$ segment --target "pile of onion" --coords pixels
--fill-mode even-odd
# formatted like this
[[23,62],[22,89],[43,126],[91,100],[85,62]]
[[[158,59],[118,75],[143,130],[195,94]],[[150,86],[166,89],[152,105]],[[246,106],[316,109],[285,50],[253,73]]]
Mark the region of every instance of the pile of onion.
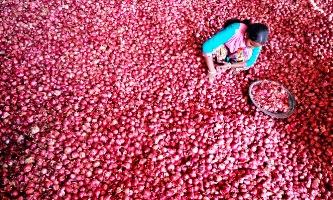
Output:
[[259,108],[272,113],[285,113],[289,111],[290,110],[289,97],[289,91],[279,83],[271,81],[261,81],[260,83],[253,85],[250,92],[254,102]]
[[[317,12],[309,1],[250,1],[209,1],[199,0],[177,1],[164,0],[156,1],[113,1],[101,0],[31,1],[8,0],[0,2],[0,199],[206,199],[332,199],[333,187],[333,139],[330,127],[333,117],[329,109],[331,89],[331,61],[333,50],[330,45],[333,31],[328,14],[332,9],[331,1],[315,1],[326,13]],[[207,81],[207,67],[202,56],[201,48],[204,41],[222,28],[225,20],[233,17],[250,18],[254,21],[268,24],[270,30],[269,41],[263,46],[261,55],[253,68],[235,75],[223,72],[212,85]],[[272,118],[259,111],[250,102],[247,94],[249,85],[255,79],[265,79],[278,80],[296,97],[297,107],[293,115],[283,120]],[[276,108],[273,99],[269,109],[284,109],[284,104]]]

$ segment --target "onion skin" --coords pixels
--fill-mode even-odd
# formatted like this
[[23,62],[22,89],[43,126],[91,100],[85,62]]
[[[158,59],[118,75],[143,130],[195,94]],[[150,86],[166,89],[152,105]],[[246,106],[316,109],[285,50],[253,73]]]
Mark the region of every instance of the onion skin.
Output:
[[[248,6],[248,2],[222,1],[122,1],[116,2],[88,0],[78,1],[22,1],[6,0],[1,3],[0,50],[0,196],[4,199],[325,199],[332,199],[333,187],[333,138],[329,126],[332,122],[332,113],[329,109],[331,85],[332,31],[331,16],[332,5],[325,1],[313,1],[322,11],[318,12],[308,1],[270,1],[267,5],[255,0],[254,6]],[[227,73],[219,74],[214,85],[209,84],[201,51],[202,43],[223,27],[224,20],[237,16],[243,19],[250,15],[255,22],[268,23],[270,30],[269,40],[254,67],[238,74]],[[258,79],[267,79],[279,81],[295,95],[297,106],[293,115],[284,120],[274,119],[256,110],[247,97],[248,84]]]

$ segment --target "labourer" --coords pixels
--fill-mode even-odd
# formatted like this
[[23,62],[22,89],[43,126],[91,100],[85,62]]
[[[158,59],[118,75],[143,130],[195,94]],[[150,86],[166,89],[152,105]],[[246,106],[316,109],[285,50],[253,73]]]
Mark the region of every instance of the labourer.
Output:
[[[266,43],[268,39],[269,32],[268,28],[265,24],[257,23],[252,23],[248,20],[241,21],[239,20],[234,20],[233,22],[228,24],[219,32],[213,36],[204,43],[202,48],[205,59],[209,70],[208,72],[210,82],[213,82],[217,73],[217,71],[229,69],[231,68],[237,70],[246,70],[253,66],[257,59],[262,49],[262,45]],[[215,69],[214,63],[218,64],[218,70]]]

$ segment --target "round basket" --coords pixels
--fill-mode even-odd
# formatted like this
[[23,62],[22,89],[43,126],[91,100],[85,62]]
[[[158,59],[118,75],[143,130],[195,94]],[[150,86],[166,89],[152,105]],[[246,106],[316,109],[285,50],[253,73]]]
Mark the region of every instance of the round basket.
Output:
[[[294,111],[295,110],[296,102],[295,98],[288,89],[287,89],[281,84],[273,81],[267,80],[260,80],[252,83],[249,88],[249,96],[254,105],[258,108],[257,109],[272,117],[277,118],[286,118],[290,116]],[[288,96],[288,102],[289,106],[288,111],[284,112],[273,112],[266,110],[263,108],[259,106],[258,102],[256,102],[253,96],[253,91],[252,93],[254,86],[264,83],[263,82],[269,83],[276,84],[280,86],[287,92]]]

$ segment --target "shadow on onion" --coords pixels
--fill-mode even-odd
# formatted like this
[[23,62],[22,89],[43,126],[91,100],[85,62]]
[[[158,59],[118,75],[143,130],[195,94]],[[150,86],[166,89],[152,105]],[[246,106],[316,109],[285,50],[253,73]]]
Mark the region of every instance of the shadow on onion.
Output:
[[272,117],[277,118],[286,118],[290,116],[294,112],[296,103],[295,98],[290,92],[289,90],[285,88],[282,84],[273,81],[267,80],[260,80],[252,83],[249,88],[249,96],[254,105],[258,108],[257,109]]

